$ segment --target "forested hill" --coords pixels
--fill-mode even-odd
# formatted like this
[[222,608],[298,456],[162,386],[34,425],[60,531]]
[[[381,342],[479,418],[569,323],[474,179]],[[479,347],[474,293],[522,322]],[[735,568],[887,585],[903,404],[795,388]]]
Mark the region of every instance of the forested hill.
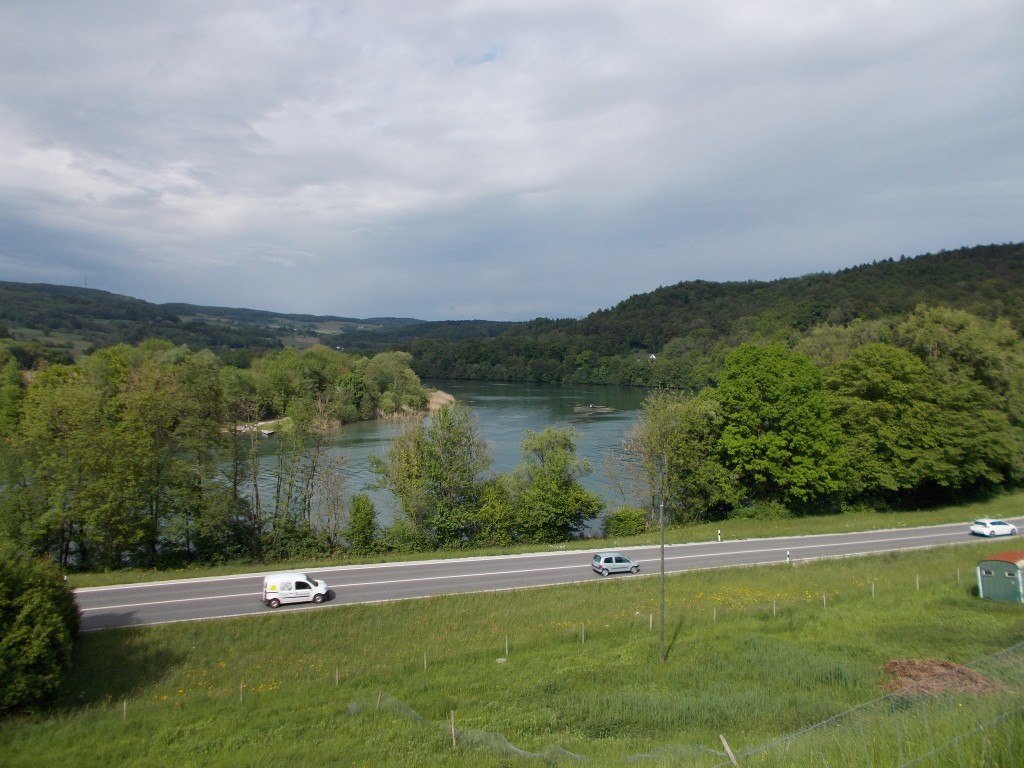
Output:
[[612,309],[593,313],[578,323],[578,332],[589,339],[598,340],[610,354],[637,349],[659,350],[675,338],[707,335],[718,340],[753,334],[776,335],[782,328],[803,331],[821,323],[846,324],[855,318],[872,319],[905,315],[921,303],[949,305],[988,319],[1007,317],[1019,331],[1024,330],[1024,243],[1004,246],[985,246],[910,258],[893,259],[834,272],[766,282],[711,283],[702,281],[685,282],[629,298]]
[[[597,311],[580,320],[538,320],[512,325],[495,337],[445,341],[437,335],[429,339],[402,339],[403,328],[386,334],[414,354],[414,368],[423,377],[679,386],[698,385],[703,375],[679,377],[678,368],[708,369],[722,350],[750,340],[792,341],[810,328],[823,324],[843,325],[855,320],[898,320],[920,304],[950,306],[986,319],[1005,318],[1020,332],[1024,329],[1024,243],[975,247],[908,258],[892,259],[829,273],[765,282],[683,282],[626,299],[611,309]],[[644,365],[655,354],[659,366]],[[669,361],[676,363],[676,372],[666,372]]]
[[[1019,332],[1024,331],[1024,243],[982,246],[878,262],[838,271],[770,281],[725,282],[687,281],[630,297],[611,308],[596,311],[581,319],[539,319],[517,323],[482,320],[427,322],[406,318],[357,318],[272,313],[266,310],[205,307],[188,304],[155,304],[94,289],[0,281],[0,338],[29,368],[33,357],[64,361],[90,349],[150,338],[166,339],[195,349],[210,348],[233,365],[244,365],[250,356],[284,346],[303,346],[318,342],[352,351],[409,350],[420,377],[652,385],[687,385],[677,374],[667,372],[669,361],[693,371],[713,366],[722,351],[747,340],[794,340],[795,336],[823,323],[842,325],[854,320],[899,319],[922,303],[960,308],[985,319],[1006,318]],[[654,353],[660,366],[644,365]]]
[[132,344],[150,338],[165,340],[194,349],[211,349],[228,363],[243,366],[255,355],[287,346],[304,346],[351,331],[372,335],[385,329],[422,322],[406,318],[355,318],[277,313],[265,310],[211,307],[180,303],[159,305],[126,296],[90,288],[0,281],[0,340],[19,360],[24,368],[33,367],[37,361],[68,362],[91,350],[121,343]]

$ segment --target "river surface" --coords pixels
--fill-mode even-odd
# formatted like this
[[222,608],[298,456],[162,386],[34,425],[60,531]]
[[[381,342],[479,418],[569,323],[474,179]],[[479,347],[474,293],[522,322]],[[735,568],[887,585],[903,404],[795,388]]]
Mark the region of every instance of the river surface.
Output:
[[[630,491],[623,492],[620,487],[629,485],[624,469],[622,443],[626,433],[636,420],[648,389],[625,387],[460,381],[425,381],[426,386],[449,392],[460,403],[470,408],[477,422],[480,435],[490,447],[493,463],[489,474],[512,472],[521,460],[521,444],[526,431],[540,432],[549,427],[571,427],[578,431],[577,453],[580,458],[589,460],[594,472],[580,481],[585,487],[601,496],[612,510],[626,503],[638,503]],[[394,497],[388,492],[367,490],[376,477],[369,470],[369,454],[385,456],[399,427],[390,421],[345,425],[333,449],[346,457],[347,495],[365,491],[374,502],[381,525],[389,525],[393,519]],[[265,443],[267,451],[272,451],[272,438]]]

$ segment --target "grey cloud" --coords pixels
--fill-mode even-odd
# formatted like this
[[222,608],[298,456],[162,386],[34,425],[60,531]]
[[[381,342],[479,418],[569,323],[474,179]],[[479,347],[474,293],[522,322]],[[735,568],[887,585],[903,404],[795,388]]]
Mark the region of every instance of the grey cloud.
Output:
[[1024,56],[1017,37],[1024,24],[1024,6],[1014,0],[937,0],[890,4],[746,1],[454,0],[419,5],[395,0],[297,3],[171,0],[142,4],[41,1],[0,8],[0,279],[78,283],[78,274],[92,272],[89,284],[154,301],[185,301],[327,314],[509,319],[582,315],[642,291],[688,279],[772,279],[963,245],[1019,240],[1024,164]]

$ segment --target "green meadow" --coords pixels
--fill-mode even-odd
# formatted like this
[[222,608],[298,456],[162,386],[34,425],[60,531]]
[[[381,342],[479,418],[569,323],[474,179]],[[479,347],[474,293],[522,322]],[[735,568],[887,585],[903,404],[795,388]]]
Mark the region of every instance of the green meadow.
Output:
[[[665,660],[661,662],[660,577],[656,574],[595,579],[570,586],[308,610],[281,610],[244,618],[87,633],[77,643],[74,668],[53,711],[9,718],[0,725],[0,762],[5,766],[368,766],[498,766],[546,764],[730,766],[895,765],[1020,766],[1024,760],[1024,606],[983,601],[972,595],[977,560],[992,552],[1020,547],[1019,539],[811,563],[689,572],[665,579]],[[882,667],[898,661],[952,665],[946,676],[921,689],[887,690],[897,679]]]

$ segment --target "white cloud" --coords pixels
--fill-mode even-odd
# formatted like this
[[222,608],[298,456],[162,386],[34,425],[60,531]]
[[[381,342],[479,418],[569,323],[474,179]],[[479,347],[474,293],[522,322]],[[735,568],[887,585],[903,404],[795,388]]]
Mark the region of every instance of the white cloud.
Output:
[[1024,26],[1024,7],[1014,0],[781,2],[722,0],[559,1],[253,2],[72,3],[43,0],[0,7],[0,223],[13,236],[0,239],[0,279],[64,282],[93,271],[92,285],[154,301],[183,301],[326,314],[508,319],[581,315],[639,292],[686,279],[761,279],[835,269],[880,258],[980,243],[1020,240],[1024,57],[1016,35]]

